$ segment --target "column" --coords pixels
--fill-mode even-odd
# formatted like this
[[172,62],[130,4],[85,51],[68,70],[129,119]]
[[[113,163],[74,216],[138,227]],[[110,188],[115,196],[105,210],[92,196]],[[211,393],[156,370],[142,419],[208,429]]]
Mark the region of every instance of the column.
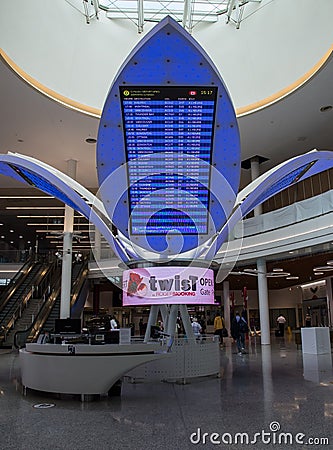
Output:
[[331,327],[332,327],[333,323],[333,302],[332,283],[332,278],[328,277],[327,279],[326,277],[326,294],[327,298],[328,314],[328,326]]
[[[260,164],[259,159],[258,157],[254,157],[250,160],[251,180],[253,181],[259,177],[260,175]],[[254,210],[254,215],[255,217],[261,214],[262,214],[262,205],[258,205]]]
[[224,309],[224,316],[225,326],[229,333],[230,331],[230,298],[229,281],[224,281],[223,284],[223,289]]
[[257,259],[258,279],[258,288],[259,306],[260,318],[261,340],[261,345],[270,345],[270,334],[269,315],[268,292],[267,280],[266,273],[267,273],[265,260],[262,258]]
[[93,289],[93,313],[94,315],[98,315],[99,313],[100,301],[99,303],[100,297],[100,280],[94,280]]
[[101,259],[101,234],[97,227],[95,225],[94,230],[94,257],[96,262],[99,262]]
[[[70,308],[72,277],[72,244],[74,221],[74,210],[65,204],[64,230],[63,235],[62,269],[61,288],[60,317],[62,319],[70,318]],[[77,161],[73,160],[67,160],[67,172],[74,180],[76,177],[76,167]]]

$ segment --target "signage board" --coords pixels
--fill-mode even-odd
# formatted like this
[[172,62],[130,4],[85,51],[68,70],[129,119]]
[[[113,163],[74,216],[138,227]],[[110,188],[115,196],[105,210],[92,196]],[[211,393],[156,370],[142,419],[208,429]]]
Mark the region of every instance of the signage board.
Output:
[[155,267],[131,269],[123,272],[123,306],[149,305],[170,304],[214,304],[214,275],[213,270],[205,268],[193,267],[176,267]]

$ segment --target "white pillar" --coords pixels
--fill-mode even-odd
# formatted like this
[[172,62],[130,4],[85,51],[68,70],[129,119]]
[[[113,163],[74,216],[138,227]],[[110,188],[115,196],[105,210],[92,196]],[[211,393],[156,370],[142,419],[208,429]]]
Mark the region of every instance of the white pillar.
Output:
[[[65,319],[70,317],[70,307],[72,278],[72,244],[74,221],[74,210],[65,204],[64,230],[63,233],[63,244],[62,267],[61,289],[60,318]],[[67,163],[67,172],[74,180],[76,177],[76,167],[77,161],[73,160],[69,160]]]
[[188,312],[187,306],[185,304],[181,304],[180,306],[179,304],[179,309],[182,321],[184,328],[185,333],[188,339],[194,339],[195,338],[192,326]]
[[144,342],[148,342],[150,338],[151,328],[151,326],[155,326],[157,321],[159,309],[159,306],[157,305],[152,305],[150,311],[147,326],[144,339]]
[[270,345],[270,334],[269,315],[268,292],[267,280],[266,273],[267,273],[265,260],[262,258],[257,259],[258,279],[258,289],[259,305],[260,319],[261,341],[261,345]]
[[171,305],[170,312],[168,320],[167,334],[173,337],[174,335],[175,337],[176,328],[176,324],[178,315],[179,307],[178,305]]
[[94,255],[96,262],[100,261],[101,259],[101,234],[97,227],[95,225],[94,230]]
[[[260,165],[258,157],[253,157],[250,162],[251,178],[252,182],[260,176]],[[255,217],[261,214],[262,214],[262,205],[258,205],[254,210],[254,215]]]
[[328,326],[331,327],[332,327],[333,323],[333,302],[332,283],[332,278],[328,277],[327,279],[326,277],[326,294],[327,298],[328,314]]
[[224,309],[224,316],[225,326],[228,331],[230,331],[230,298],[229,281],[224,281],[223,284],[223,289]]

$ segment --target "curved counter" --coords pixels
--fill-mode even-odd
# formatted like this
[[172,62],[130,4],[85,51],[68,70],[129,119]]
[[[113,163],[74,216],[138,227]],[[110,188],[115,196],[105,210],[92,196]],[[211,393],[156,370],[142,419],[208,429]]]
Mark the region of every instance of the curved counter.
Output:
[[167,353],[161,353],[162,347],[158,344],[98,345],[78,344],[74,345],[42,344],[27,344],[26,348],[20,350],[19,356],[22,380],[22,384],[25,388],[54,393],[87,395],[106,394],[115,383],[128,371],[144,363],[169,356]]

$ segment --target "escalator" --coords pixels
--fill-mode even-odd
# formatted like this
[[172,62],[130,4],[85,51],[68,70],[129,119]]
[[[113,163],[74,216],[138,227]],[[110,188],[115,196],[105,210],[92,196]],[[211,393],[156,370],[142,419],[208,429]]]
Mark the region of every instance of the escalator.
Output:
[[[14,344],[15,348],[22,348],[27,343],[32,342],[36,342],[40,334],[46,331],[54,331],[55,327],[55,320],[60,317],[61,287],[61,277],[59,276],[55,278],[48,296],[47,296],[33,322],[26,330],[20,330],[15,333]],[[79,264],[74,264],[72,272],[71,314],[71,318],[74,313],[76,317],[80,317],[88,292],[88,262],[86,261]]]
[[33,259],[27,262],[15,276],[10,283],[7,288],[2,294],[0,298],[0,345],[11,345],[9,341],[9,337],[17,321],[19,320],[26,309],[31,306],[32,300],[36,294],[37,294],[41,284],[48,273],[50,265],[44,262]]

